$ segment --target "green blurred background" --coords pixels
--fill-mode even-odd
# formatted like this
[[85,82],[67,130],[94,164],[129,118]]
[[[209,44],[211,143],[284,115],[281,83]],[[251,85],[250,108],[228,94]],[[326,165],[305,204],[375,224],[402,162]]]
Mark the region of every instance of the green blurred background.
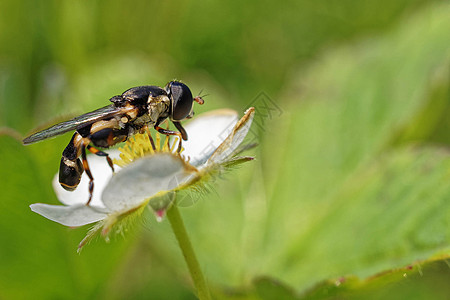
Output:
[[[195,108],[197,113],[227,106],[242,112],[252,103],[259,111],[251,134],[261,145],[253,152],[257,161],[214,183],[215,193],[182,210],[190,234],[216,298],[257,299],[278,299],[299,297],[377,299],[448,299],[450,295],[450,269],[442,257],[448,257],[450,247],[449,164],[446,148],[450,142],[449,99],[450,11],[447,1],[404,0],[386,1],[204,1],[22,1],[2,0],[0,6],[0,167],[2,198],[0,202],[0,299],[194,299],[186,268],[166,222],[156,224],[151,215],[127,234],[108,243],[96,240],[79,255],[74,250],[88,228],[68,229],[32,213],[27,206],[34,202],[58,203],[49,184],[58,167],[60,154],[69,139],[68,135],[24,148],[18,140],[34,129],[108,104],[107,99],[131,87],[146,84],[161,85],[175,78],[185,81],[195,93],[208,93],[205,106]],[[394,269],[393,274],[366,281],[370,276]],[[344,281],[342,289],[335,279],[353,275]]]

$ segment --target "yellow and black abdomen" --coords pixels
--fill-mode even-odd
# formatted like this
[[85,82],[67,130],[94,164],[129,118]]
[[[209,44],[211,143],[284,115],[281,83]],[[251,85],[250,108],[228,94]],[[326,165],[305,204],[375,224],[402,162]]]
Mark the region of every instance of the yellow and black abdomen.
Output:
[[[90,146],[91,142],[95,147],[108,148],[127,139],[129,131],[129,125],[125,122],[120,123],[115,117],[109,120],[101,120],[77,129],[71,140],[63,152],[60,164],[59,175],[59,182],[64,189],[71,191],[77,187],[81,179],[84,170],[91,180],[92,190],[93,188],[92,175],[89,169],[86,158],[85,149],[97,155],[106,157],[112,169],[113,169],[112,161],[109,159],[108,154]],[[79,159],[81,155],[82,160]]]
[[80,181],[84,168],[82,163],[79,157],[81,153],[81,149],[80,144],[81,136],[76,132],[67,146],[63,151],[61,160],[60,164],[59,175],[59,181],[62,187],[67,190],[71,191],[75,189],[78,185]]

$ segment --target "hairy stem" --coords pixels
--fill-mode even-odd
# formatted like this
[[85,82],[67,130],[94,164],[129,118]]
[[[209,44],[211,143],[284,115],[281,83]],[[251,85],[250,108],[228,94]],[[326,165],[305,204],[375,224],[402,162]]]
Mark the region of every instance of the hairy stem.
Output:
[[211,298],[208,288],[199,264],[196,257],[187,233],[182,219],[176,203],[167,211],[167,216],[182,252],[186,262],[197,292],[197,295],[200,300],[210,300]]

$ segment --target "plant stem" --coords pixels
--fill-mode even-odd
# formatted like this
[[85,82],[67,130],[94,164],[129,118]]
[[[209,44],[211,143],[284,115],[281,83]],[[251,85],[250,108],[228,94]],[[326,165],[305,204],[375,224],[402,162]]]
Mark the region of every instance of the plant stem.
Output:
[[182,252],[186,262],[193,281],[197,291],[197,295],[200,300],[210,300],[211,298],[210,293],[196,257],[187,233],[182,219],[176,203],[167,211],[167,216]]

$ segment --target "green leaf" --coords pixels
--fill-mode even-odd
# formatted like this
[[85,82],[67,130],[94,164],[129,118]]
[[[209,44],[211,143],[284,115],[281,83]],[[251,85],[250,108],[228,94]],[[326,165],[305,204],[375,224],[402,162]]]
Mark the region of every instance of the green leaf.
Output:
[[413,299],[447,299],[450,289],[448,282],[450,275],[448,271],[448,263],[436,261],[425,265],[409,266],[384,272],[368,278],[364,280],[359,279],[354,276],[348,276],[330,279],[319,283],[313,287],[301,293],[297,293],[287,286],[270,278],[259,278],[254,282],[255,286],[255,293],[262,299],[331,299],[400,299],[404,298]]
[[[352,274],[364,278],[389,269],[401,267],[419,261],[424,261],[438,254],[448,253],[450,249],[450,210],[448,200],[450,196],[450,187],[447,183],[450,178],[450,158],[447,152],[438,149],[427,148],[400,150],[384,155],[352,176],[342,187],[338,193],[329,199],[327,205],[319,205],[313,223],[309,225],[308,232],[291,241],[291,245],[286,248],[274,268],[276,274],[294,286],[300,282],[312,283],[327,278]],[[316,262],[313,266],[304,262]]]
[[[265,172],[278,171],[269,202],[265,238],[261,245],[267,254],[263,269],[264,274],[272,274],[300,290],[322,279],[350,274],[366,277],[379,272],[411,263],[418,259],[426,259],[448,247],[449,226],[445,219],[449,217],[449,206],[445,173],[446,155],[435,149],[416,151],[404,150],[390,154],[380,154],[387,150],[393,135],[404,127],[427,103],[428,88],[433,74],[443,68],[448,68],[450,55],[446,33],[450,28],[450,21],[444,16],[449,13],[449,6],[439,6],[417,16],[383,38],[363,41],[359,46],[340,49],[322,58],[321,62],[311,68],[306,76],[294,83],[294,91],[303,88],[302,99],[306,100],[293,111],[287,131],[287,144],[279,155],[287,158]],[[350,187],[353,191],[348,194],[342,192]],[[418,172],[422,168],[429,168],[427,172]],[[273,149],[269,149],[268,155],[273,156]]]

